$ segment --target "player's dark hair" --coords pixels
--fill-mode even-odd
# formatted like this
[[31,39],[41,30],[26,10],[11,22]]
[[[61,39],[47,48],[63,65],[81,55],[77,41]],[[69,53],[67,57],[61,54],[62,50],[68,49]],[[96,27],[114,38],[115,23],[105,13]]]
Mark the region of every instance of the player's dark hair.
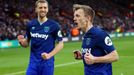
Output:
[[37,7],[38,3],[47,3],[48,5],[48,1],[46,0],[37,0],[35,4],[35,7]]
[[74,4],[73,7],[73,11],[75,11],[79,9],[82,9],[84,12],[85,16],[91,16],[91,21],[92,23],[95,15],[95,12],[91,7],[86,5]]

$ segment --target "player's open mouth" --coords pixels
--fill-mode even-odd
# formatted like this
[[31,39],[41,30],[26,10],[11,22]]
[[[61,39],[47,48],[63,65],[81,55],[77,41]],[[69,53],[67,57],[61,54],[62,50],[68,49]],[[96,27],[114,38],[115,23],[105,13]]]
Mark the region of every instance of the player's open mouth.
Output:
[[73,25],[78,26],[78,23],[76,22],[73,23],[75,24]]
[[74,21],[74,24],[77,25],[78,25],[78,23],[75,19]]
[[78,25],[78,23],[74,22],[75,25]]
[[79,24],[74,22],[74,27],[78,29],[79,29],[78,25]]

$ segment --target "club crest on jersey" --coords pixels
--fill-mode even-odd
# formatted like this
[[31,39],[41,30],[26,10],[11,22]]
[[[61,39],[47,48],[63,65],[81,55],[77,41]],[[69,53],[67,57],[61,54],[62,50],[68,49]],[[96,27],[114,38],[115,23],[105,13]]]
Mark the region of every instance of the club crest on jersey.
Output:
[[112,45],[112,41],[111,40],[108,36],[104,38],[106,39],[104,40],[106,45],[111,46]]
[[47,32],[49,32],[50,28],[48,27],[44,27],[44,31]]
[[34,28],[36,27],[32,27],[32,30],[36,29]]
[[86,45],[89,45],[90,43],[91,38],[87,38],[86,41]]

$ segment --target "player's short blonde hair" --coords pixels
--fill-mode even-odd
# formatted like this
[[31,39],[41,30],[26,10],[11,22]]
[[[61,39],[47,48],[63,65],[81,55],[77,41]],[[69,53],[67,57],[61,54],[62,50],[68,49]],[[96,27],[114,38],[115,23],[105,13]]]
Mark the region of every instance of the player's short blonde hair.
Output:
[[85,16],[90,16],[91,17],[91,21],[92,23],[95,15],[95,12],[91,7],[86,5],[74,4],[73,7],[73,11],[75,11],[79,9],[82,9],[84,12]]
[[35,7],[37,7],[38,3],[47,3],[48,6],[48,2],[45,0],[37,0],[35,4]]

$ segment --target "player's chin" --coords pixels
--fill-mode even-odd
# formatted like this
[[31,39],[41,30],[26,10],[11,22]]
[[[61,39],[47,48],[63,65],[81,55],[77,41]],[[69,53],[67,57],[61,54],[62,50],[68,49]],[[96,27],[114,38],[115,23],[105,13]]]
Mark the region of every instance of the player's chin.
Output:
[[41,13],[40,15],[41,17],[45,17],[46,15],[46,13]]
[[81,25],[77,24],[77,29],[81,29]]
[[78,26],[74,27],[79,30],[81,28]]

